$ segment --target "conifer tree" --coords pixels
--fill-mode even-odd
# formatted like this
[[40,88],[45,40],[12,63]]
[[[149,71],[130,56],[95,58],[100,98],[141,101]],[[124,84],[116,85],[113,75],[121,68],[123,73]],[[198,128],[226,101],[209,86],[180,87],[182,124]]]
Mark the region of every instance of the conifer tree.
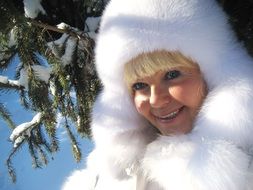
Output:
[[[15,183],[16,178],[15,171],[11,163],[12,158],[16,153],[24,144],[28,145],[30,154],[33,162],[33,166],[37,168],[47,164],[49,155],[59,150],[59,143],[57,140],[56,118],[59,113],[65,120],[64,127],[72,144],[72,150],[76,161],[80,161],[81,157],[81,152],[75,137],[73,134],[73,130],[70,126],[74,124],[77,131],[81,136],[89,137],[90,109],[96,95],[101,86],[95,72],[93,59],[94,39],[97,31],[99,20],[105,4],[104,0],[63,0],[59,1],[43,0],[26,0],[22,1],[8,0],[0,0],[0,17],[1,21],[0,34],[0,93],[18,93],[20,97],[20,102],[24,108],[33,112],[34,116],[32,120],[18,125],[14,123],[10,113],[4,104],[0,102],[0,116],[13,131],[10,137],[13,147],[6,162],[10,176]],[[16,80],[11,80],[6,76],[1,75],[2,71],[9,69],[14,59],[18,61],[15,72]]]
[[238,38],[247,49],[249,53],[249,54],[253,56],[253,0],[242,0],[244,1],[238,0],[218,0],[221,4],[223,8],[228,15],[231,23],[236,33]]
[[[13,147],[6,162],[12,180],[15,182],[16,178],[14,167],[12,165],[12,158],[23,145],[28,145],[34,168],[42,167],[48,163],[48,157],[53,153],[58,151],[60,146],[57,140],[57,115],[61,115],[65,121],[63,126],[67,133],[72,144],[72,150],[76,161],[80,161],[81,157],[81,152],[73,132],[75,129],[82,137],[89,137],[90,133],[89,127],[90,121],[90,110],[96,95],[101,88],[94,66],[94,40],[98,29],[99,19],[108,0],[0,0],[0,97],[2,93],[15,93],[19,94],[21,104],[25,109],[34,113],[33,120],[20,124],[15,124],[11,114],[5,104],[0,99],[0,119],[3,119],[8,127],[13,131],[10,137]],[[239,38],[245,45],[252,56],[253,54],[253,0],[217,0],[228,14],[231,22]],[[6,76],[2,75],[3,71],[9,69],[11,64],[15,64],[13,60],[16,60],[15,80],[11,80]]]

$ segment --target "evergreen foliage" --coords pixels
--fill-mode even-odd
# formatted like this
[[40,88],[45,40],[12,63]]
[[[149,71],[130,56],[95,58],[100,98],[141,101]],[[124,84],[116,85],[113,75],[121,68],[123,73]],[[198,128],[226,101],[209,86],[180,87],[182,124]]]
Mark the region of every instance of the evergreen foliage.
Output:
[[[93,59],[94,55],[94,40],[93,35],[99,29],[90,27],[88,20],[91,18],[99,18],[101,15],[107,0],[63,0],[57,1],[45,0],[41,0],[41,4],[46,14],[42,11],[35,17],[29,16],[25,10],[26,4],[29,0],[16,1],[14,0],[0,0],[0,7],[0,93],[19,93],[21,104],[24,108],[36,114],[32,121],[18,125],[15,124],[10,113],[4,103],[0,101],[0,117],[5,121],[7,126],[13,131],[11,138],[13,147],[6,162],[12,180],[15,182],[16,178],[15,171],[12,165],[12,158],[24,145],[28,145],[29,150],[32,160],[32,165],[36,168],[40,168],[48,163],[48,157],[53,153],[59,151],[59,143],[57,139],[57,132],[56,123],[57,114],[61,114],[65,122],[63,126],[69,137],[72,147],[73,155],[77,162],[81,160],[81,151],[74,134],[73,128],[69,127],[74,124],[78,133],[83,137],[90,137],[90,132],[89,128],[90,120],[89,116],[91,107],[96,95],[101,88],[101,85],[98,79],[95,71]],[[245,45],[252,56],[253,54],[253,0],[217,0],[228,14],[231,22],[239,38]],[[9,80],[7,76],[1,76],[2,71],[9,69],[15,57],[19,57],[20,62],[18,64],[15,72],[16,80]],[[59,26],[56,26],[61,23],[66,23]]]
[[249,53],[249,54],[253,56],[253,0],[246,0],[240,1],[242,0],[217,0],[222,6],[224,10],[228,15],[231,23],[236,33],[238,38],[244,45],[247,49]]
[[[47,164],[49,155],[59,150],[59,144],[57,137],[56,119],[58,114],[65,118],[65,122],[64,126],[70,140],[74,157],[78,163],[81,159],[81,151],[74,134],[73,130],[70,126],[74,124],[78,133],[83,137],[89,137],[90,110],[95,97],[101,86],[95,72],[93,58],[94,40],[90,34],[96,32],[91,30],[86,22],[90,17],[100,17],[105,3],[103,0],[64,0],[58,1],[42,0],[41,4],[46,13],[40,12],[36,18],[29,18],[25,11],[25,2],[12,0],[1,0],[0,5],[0,17],[1,21],[0,34],[0,72],[8,69],[14,57],[18,57],[20,61],[15,72],[16,80],[9,80],[7,76],[0,75],[0,93],[9,92],[19,93],[21,103],[24,108],[37,114],[32,121],[15,126],[10,113],[3,103],[0,103],[0,116],[13,131],[11,138],[13,146],[6,163],[11,177],[14,182],[16,181],[15,171],[11,163],[12,158],[23,145],[27,144],[32,160],[33,167],[39,168]],[[61,22],[65,23],[57,27]]]

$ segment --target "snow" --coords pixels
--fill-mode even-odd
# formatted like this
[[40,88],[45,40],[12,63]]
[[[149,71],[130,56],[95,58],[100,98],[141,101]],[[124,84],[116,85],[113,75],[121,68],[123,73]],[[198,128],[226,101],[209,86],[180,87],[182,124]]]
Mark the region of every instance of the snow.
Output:
[[66,40],[66,39],[70,36],[64,33],[60,38],[54,41],[48,42],[47,44],[50,49],[51,49],[53,54],[58,57],[60,55],[58,55],[59,53],[56,48],[56,46],[59,46],[61,48],[65,42]]
[[55,85],[51,80],[49,83],[49,88],[52,95],[55,96],[56,94],[56,89]]
[[9,78],[8,83],[12,86],[20,86],[22,85],[18,82],[20,81],[14,80],[10,80]]
[[56,45],[63,45],[63,44],[69,36],[70,35],[68,35],[64,33],[60,38],[52,42],[48,42],[50,43],[54,43]]
[[25,69],[21,69],[20,74],[19,82],[23,87],[24,85],[25,89],[28,89],[28,78],[27,71]]
[[[47,83],[49,82],[51,71],[52,73],[52,68],[50,67],[48,67],[40,65],[33,65],[32,68],[37,78],[38,76],[39,80],[43,81]],[[26,69],[21,69],[20,73],[20,77],[18,81],[19,85],[24,86],[27,90],[28,88],[28,74]]]
[[15,30],[18,28],[16,27],[15,27],[11,30],[8,44],[9,48],[10,47],[14,46],[16,43],[15,34]]
[[85,30],[89,36],[91,38],[95,40],[97,35],[96,32],[97,28],[98,29],[101,18],[102,17],[88,17],[86,20]]
[[42,115],[41,113],[37,113],[30,122],[26,122],[21,124],[15,128],[10,136],[10,140],[14,143],[14,148],[21,142],[23,141],[24,137],[24,133],[29,136],[30,134],[31,129],[36,125],[34,124],[38,124],[40,122]]
[[0,83],[7,84],[8,84],[8,77],[5,76],[1,76],[0,74]]
[[25,0],[23,1],[24,3],[25,16],[27,17],[34,18],[36,18],[41,11],[42,14],[46,14],[46,12],[43,7],[42,7],[40,3],[41,3],[41,0]]
[[23,86],[19,83],[20,82],[16,80],[12,80],[8,79],[8,77],[0,75],[0,83],[13,86]]
[[88,17],[86,20],[86,29],[88,29],[88,31],[94,31],[92,32],[96,31],[99,25],[101,18],[102,17]]
[[89,32],[87,33],[88,35],[91,39],[96,40],[96,37],[98,35],[94,32]]
[[69,38],[66,44],[65,52],[64,54],[61,58],[63,65],[65,66],[70,64],[72,60],[72,56],[75,50],[76,46],[77,40],[72,38]]
[[81,119],[80,115],[78,115],[77,120],[77,126],[80,127],[81,125]]
[[32,68],[34,70],[35,74],[40,80],[45,82],[48,83],[50,77],[51,71],[52,73],[52,68],[39,65],[33,65]]
[[21,143],[22,143],[25,138],[26,137],[22,135],[22,136],[17,137],[14,142],[13,147],[15,148]]
[[58,23],[57,28],[61,29],[65,30],[63,29],[69,28],[71,27],[67,24],[63,22],[59,24]]

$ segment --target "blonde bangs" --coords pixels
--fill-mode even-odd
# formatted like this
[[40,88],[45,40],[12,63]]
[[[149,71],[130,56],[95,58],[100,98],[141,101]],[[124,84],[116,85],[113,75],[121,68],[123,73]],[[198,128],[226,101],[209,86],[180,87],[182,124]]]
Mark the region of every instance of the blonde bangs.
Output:
[[158,72],[159,71],[170,70],[176,68],[182,67],[187,68],[198,68],[198,65],[191,59],[184,56],[179,52],[177,51],[173,52],[161,51],[157,51],[149,53],[141,54],[136,57],[125,64],[124,73],[124,79],[126,84],[130,91],[131,89],[133,84],[137,81],[143,78],[148,77]]

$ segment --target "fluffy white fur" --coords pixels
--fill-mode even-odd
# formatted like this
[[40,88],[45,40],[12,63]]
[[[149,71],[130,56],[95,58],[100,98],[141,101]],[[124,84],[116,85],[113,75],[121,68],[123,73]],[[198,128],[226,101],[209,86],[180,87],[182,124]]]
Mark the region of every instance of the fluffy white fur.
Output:
[[[165,190],[169,189],[186,190],[251,190],[253,186],[249,185],[252,180],[252,173],[253,167],[249,167],[252,158],[248,154],[248,150],[252,147],[253,141],[252,135],[253,131],[253,61],[237,41],[228,23],[226,16],[214,0],[111,0],[103,15],[96,48],[96,63],[98,74],[104,85],[103,91],[97,99],[93,110],[92,121],[92,131],[95,144],[94,156],[90,157],[87,170],[100,176],[96,189],[134,189],[141,186],[138,190],[158,189]],[[155,140],[155,135],[144,120],[138,115],[129,96],[127,89],[123,81],[123,68],[125,63],[139,54],[156,50],[179,51],[195,60],[199,65],[208,87],[208,94],[196,119],[194,130],[188,135],[181,137],[161,137]],[[75,190],[74,185],[87,189],[83,181],[77,182],[79,178],[85,179],[85,171],[75,173],[66,183],[64,190]]]
[[90,190],[94,189],[96,182],[96,176],[91,175],[89,170],[79,170],[74,172],[73,172],[69,178],[65,181],[63,185],[62,190],[85,190]]
[[247,178],[249,174],[248,170],[249,156],[234,145],[225,141],[205,141],[207,140],[198,141],[185,137],[161,137],[150,145],[149,145],[143,160],[142,170],[149,181],[157,183],[165,189],[190,190],[234,190],[245,189]]

